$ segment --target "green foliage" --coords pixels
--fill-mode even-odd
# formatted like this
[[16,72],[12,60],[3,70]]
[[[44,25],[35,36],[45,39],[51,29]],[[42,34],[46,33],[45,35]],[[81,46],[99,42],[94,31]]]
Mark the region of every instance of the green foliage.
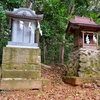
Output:
[[[43,43],[42,41],[44,40],[47,50],[46,51],[46,63],[57,62],[58,62],[59,54],[59,49],[61,42],[62,44],[63,38],[62,36],[65,32],[65,28],[67,19],[66,16],[66,5],[63,5],[63,3],[57,0],[49,0],[49,2],[45,2],[43,5],[43,7],[42,11],[44,15],[44,18],[41,24],[41,27],[43,31],[43,35],[40,39],[40,43],[42,44]],[[42,50],[43,51],[44,51],[43,49],[44,45],[40,45]],[[42,55],[42,60],[44,57],[44,55]]]
[[0,4],[5,8],[3,9],[9,10],[13,10],[13,8],[17,8],[20,7],[23,1],[24,0],[0,0]]
[[[43,34],[40,38],[40,45],[42,52],[41,50],[42,58],[42,62],[49,63],[53,63],[58,62],[59,54],[59,49],[61,44],[64,43],[65,48],[65,52],[64,57],[65,61],[67,60],[68,54],[72,48],[73,46],[73,36],[68,35],[65,33],[66,27],[66,25],[71,18],[75,15],[79,16],[92,17],[94,21],[98,24],[100,24],[100,19],[97,19],[98,15],[99,17],[99,12],[98,14],[92,10],[90,10],[92,3],[90,3],[90,1],[93,2],[93,0],[30,0],[33,4],[34,2],[34,10],[39,14],[43,13],[44,15],[43,21],[41,22],[41,26],[43,33]],[[9,37],[10,29],[7,25],[6,21],[5,10],[13,10],[13,8],[25,7],[25,1],[27,0],[0,0],[0,48],[1,48],[6,45],[6,40],[7,42],[10,38]],[[63,37],[64,33],[65,35],[66,34],[64,39]],[[93,5],[95,6],[98,4],[96,3]],[[1,52],[0,50],[0,54],[2,54]],[[100,44],[100,41],[99,42]]]
[[10,28],[7,23],[5,12],[5,10],[11,10],[16,7],[20,7],[20,6],[22,2],[22,0],[0,0],[0,63],[1,65],[2,55],[3,47],[6,46],[8,40],[10,40],[10,36],[11,32]]
[[2,51],[4,45],[5,47],[7,40],[7,36],[6,38],[7,33],[6,29],[7,29],[6,19],[5,12],[2,6],[1,5],[0,3],[0,63],[1,65],[2,55]]

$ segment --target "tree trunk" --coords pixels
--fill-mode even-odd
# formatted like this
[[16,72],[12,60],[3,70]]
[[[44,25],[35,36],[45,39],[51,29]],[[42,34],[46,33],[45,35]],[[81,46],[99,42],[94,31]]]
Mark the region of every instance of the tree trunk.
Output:
[[38,47],[39,45],[39,32],[35,34],[35,43],[38,43]]
[[0,33],[1,31],[1,17],[0,19]]
[[29,9],[34,8],[35,8],[35,0],[26,0],[26,8],[31,8]]
[[26,0],[26,8],[29,8],[30,4],[30,0]]
[[45,40],[44,41],[44,47],[43,45],[44,49],[44,63],[46,63],[46,54],[47,46]]
[[64,63],[64,50],[65,40],[64,42],[65,38],[65,33],[63,36],[63,41],[61,45],[60,46],[59,59],[59,63],[62,64]]
[[59,63],[62,64],[64,63],[64,44],[63,42],[60,46],[60,50],[59,57]]

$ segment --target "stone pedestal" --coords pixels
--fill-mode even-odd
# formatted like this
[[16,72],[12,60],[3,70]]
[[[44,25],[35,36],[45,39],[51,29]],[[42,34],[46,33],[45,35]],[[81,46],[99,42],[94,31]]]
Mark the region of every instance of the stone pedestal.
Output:
[[41,88],[41,84],[42,82],[40,81],[41,75],[41,62],[40,49],[36,48],[18,48],[8,47],[4,47],[3,50],[2,67],[2,71],[1,69],[2,74],[1,75],[2,77],[0,81],[1,81],[0,88],[1,89],[13,89],[11,90],[16,89],[35,89],[35,88],[37,89]]
[[94,79],[94,82],[97,78],[97,80],[100,79],[100,50],[92,50],[82,49],[81,47],[81,49],[74,51],[69,54],[69,58],[68,60],[66,72],[67,72],[66,75],[72,77],[74,76],[77,77],[83,78],[84,80],[88,79],[86,80],[91,79],[93,81]]

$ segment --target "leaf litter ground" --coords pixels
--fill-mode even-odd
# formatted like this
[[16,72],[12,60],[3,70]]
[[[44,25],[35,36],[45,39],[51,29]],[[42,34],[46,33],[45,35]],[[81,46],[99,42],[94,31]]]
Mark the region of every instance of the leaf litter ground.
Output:
[[65,68],[63,67],[55,66],[51,66],[51,68],[46,68],[42,67],[42,78],[45,79],[49,79],[51,83],[52,84],[48,84],[47,88],[45,90],[44,86],[42,90],[21,90],[13,91],[15,90],[11,91],[0,91],[0,100],[100,100],[100,87],[96,88],[92,87],[91,88],[87,88],[80,86],[73,86],[69,84],[65,84],[62,80],[62,75],[64,74],[65,70]]

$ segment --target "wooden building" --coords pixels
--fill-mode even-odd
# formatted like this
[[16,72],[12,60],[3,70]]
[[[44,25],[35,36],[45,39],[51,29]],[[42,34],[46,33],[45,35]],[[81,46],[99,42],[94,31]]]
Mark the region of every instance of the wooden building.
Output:
[[74,34],[74,49],[76,50],[80,48],[88,49],[93,50],[97,50],[98,48],[98,35],[100,31],[100,25],[98,25],[94,22],[92,18],[81,17],[75,16],[74,18],[69,21],[66,31],[67,34]]

